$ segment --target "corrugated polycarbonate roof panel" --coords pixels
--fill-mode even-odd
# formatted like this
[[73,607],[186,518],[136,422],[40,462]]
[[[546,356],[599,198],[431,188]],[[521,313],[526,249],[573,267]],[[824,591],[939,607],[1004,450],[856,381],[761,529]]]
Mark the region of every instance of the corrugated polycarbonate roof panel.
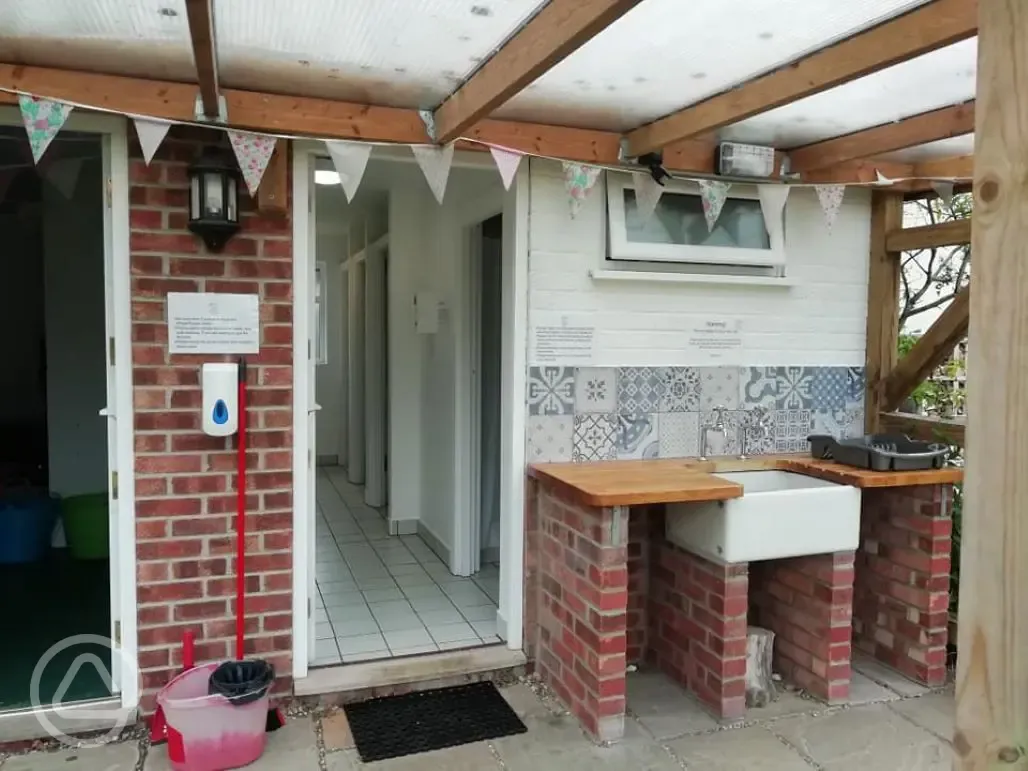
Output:
[[0,0],[0,61],[172,80],[194,80],[195,74],[184,0],[18,0]]
[[498,117],[549,122],[622,131],[638,126],[721,92],[882,21],[924,4],[927,0],[689,0],[647,0],[543,76],[496,113]]
[[972,155],[974,150],[974,133],[937,141],[898,151],[884,155],[883,158],[904,162],[917,162]]
[[727,128],[722,133],[723,138],[788,148],[819,141],[965,101],[974,98],[976,81],[977,38],[973,38],[877,72],[839,87],[756,116]]
[[544,3],[539,0],[294,0],[219,0],[215,3],[220,73],[225,86],[327,97],[384,105],[429,108],[437,105]]

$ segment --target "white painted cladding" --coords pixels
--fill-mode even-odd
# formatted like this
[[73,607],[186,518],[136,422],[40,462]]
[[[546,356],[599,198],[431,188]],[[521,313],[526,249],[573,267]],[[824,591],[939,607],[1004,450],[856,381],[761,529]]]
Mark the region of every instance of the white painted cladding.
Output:
[[[828,229],[812,187],[792,190],[786,208],[787,276],[796,283],[788,287],[735,285],[593,281],[588,272],[604,267],[606,233],[605,195],[600,181],[572,220],[559,163],[531,160],[529,255],[529,337],[536,326],[581,326],[594,328],[593,366],[698,366],[707,365],[782,366],[863,366],[865,358],[865,332],[870,225],[870,192],[860,188],[849,188],[832,229]],[[739,319],[743,332],[743,346],[715,358],[684,344],[687,331],[710,319]]]

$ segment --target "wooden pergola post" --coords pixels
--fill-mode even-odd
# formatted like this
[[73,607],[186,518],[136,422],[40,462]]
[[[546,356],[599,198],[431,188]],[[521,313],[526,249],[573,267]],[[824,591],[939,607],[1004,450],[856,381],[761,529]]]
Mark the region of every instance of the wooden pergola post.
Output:
[[992,769],[1028,769],[1028,93],[1028,4],[1021,0],[988,0],[979,4],[978,57],[974,177],[973,260],[968,372],[968,415],[959,618],[959,657],[954,767],[966,771]]
[[900,254],[889,250],[886,243],[888,234],[902,227],[903,198],[901,193],[875,190],[872,194],[872,208],[866,337],[866,367],[865,429],[867,433],[878,433],[884,397],[884,380],[895,366],[898,355],[898,307],[900,280]]

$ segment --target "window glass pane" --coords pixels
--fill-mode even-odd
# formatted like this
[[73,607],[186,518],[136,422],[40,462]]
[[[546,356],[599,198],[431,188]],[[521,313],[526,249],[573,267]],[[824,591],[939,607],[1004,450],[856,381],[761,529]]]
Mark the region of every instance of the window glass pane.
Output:
[[639,213],[634,190],[623,190],[627,241],[641,243],[761,249],[771,249],[759,200],[731,198],[726,200],[713,231],[708,231],[700,196],[664,192],[653,215],[644,221]]

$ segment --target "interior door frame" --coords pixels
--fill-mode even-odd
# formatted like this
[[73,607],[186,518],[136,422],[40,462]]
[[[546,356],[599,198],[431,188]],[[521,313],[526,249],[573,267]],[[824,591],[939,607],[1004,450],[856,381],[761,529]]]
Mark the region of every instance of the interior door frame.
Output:
[[[100,135],[102,142],[103,184],[105,312],[108,404],[98,406],[98,414],[108,418],[108,492],[111,497],[109,546],[110,556],[110,622],[112,695],[120,696],[122,708],[133,709],[138,705],[140,696],[138,664],[134,460],[134,416],[131,361],[131,279],[129,253],[129,173],[127,130],[128,119],[123,116],[74,111],[63,126],[66,130]],[[0,125],[23,127],[23,122],[18,108],[0,107]]]

